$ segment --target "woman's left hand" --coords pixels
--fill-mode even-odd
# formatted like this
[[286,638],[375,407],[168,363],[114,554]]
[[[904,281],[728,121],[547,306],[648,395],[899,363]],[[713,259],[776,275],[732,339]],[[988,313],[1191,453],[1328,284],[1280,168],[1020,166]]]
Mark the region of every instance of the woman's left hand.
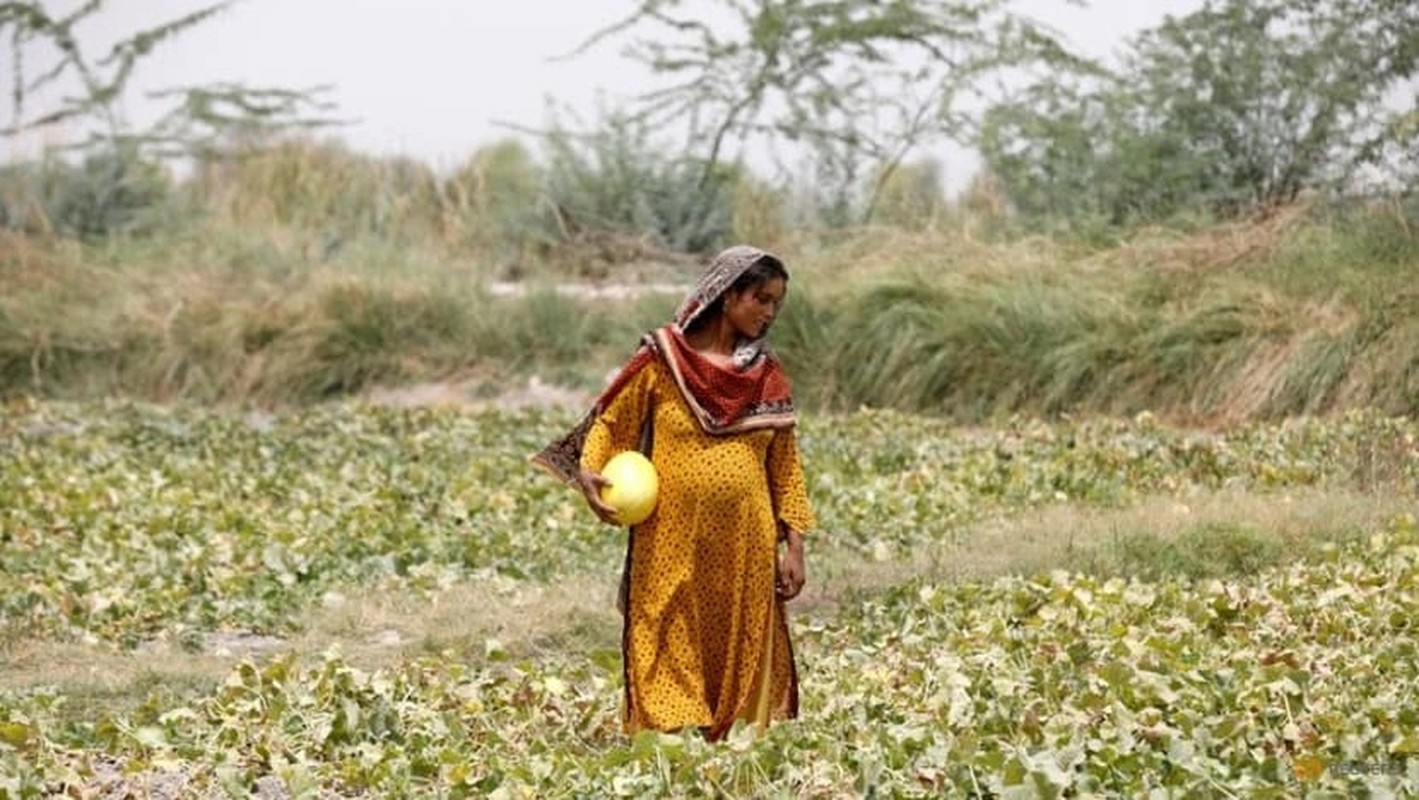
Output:
[[802,534],[789,530],[787,538],[787,548],[783,557],[778,560],[776,571],[776,592],[781,599],[790,600],[799,595],[806,582],[806,569]]

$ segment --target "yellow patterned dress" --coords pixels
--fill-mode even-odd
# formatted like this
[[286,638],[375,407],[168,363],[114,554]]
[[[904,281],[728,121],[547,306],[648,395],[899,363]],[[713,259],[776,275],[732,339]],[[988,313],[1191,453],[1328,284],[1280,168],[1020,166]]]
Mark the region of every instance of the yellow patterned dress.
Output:
[[614,453],[635,448],[648,413],[653,423],[653,461],[661,481],[657,510],[630,533],[629,580],[623,647],[626,683],[625,720],[627,731],[699,728],[717,740],[739,719],[765,725],[772,719],[797,716],[797,679],[783,605],[775,593],[776,543],[780,524],[803,534],[814,526],[793,428],[766,429],[721,436],[709,436],[698,423],[665,364],[658,359],[637,373],[593,422],[580,458],[583,467],[597,472]]

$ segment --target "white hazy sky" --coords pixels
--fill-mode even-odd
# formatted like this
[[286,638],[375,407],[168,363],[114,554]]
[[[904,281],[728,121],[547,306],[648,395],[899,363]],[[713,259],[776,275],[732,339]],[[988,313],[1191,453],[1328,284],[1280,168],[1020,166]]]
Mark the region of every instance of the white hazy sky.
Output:
[[[132,122],[142,123],[156,112],[143,93],[166,87],[224,80],[297,88],[329,83],[341,117],[354,122],[335,132],[354,148],[371,153],[413,155],[441,168],[454,167],[479,146],[511,134],[499,121],[536,127],[545,121],[548,97],[594,118],[598,94],[613,100],[651,88],[648,75],[610,43],[570,60],[555,60],[597,29],[627,14],[636,4],[630,0],[242,0],[224,14],[170,41],[140,62],[124,109]],[[1018,0],[1017,9],[1051,25],[1087,55],[1107,56],[1129,35],[1160,22],[1166,14],[1184,14],[1200,6],[1202,0],[1093,0],[1085,9],[1064,0]],[[111,0],[80,35],[94,46],[105,46],[117,37],[207,5],[199,0]],[[948,184],[959,186],[975,168],[969,153],[945,153]],[[31,156],[44,140],[32,137],[6,143],[0,159]],[[0,83],[9,91],[9,38],[0,45]],[[41,4],[55,13],[78,6],[72,1]],[[690,0],[685,7],[717,8],[714,0]],[[0,108],[0,125],[12,116],[7,99]],[[35,62],[26,71],[37,75],[42,65]],[[41,110],[33,104],[26,116]]]

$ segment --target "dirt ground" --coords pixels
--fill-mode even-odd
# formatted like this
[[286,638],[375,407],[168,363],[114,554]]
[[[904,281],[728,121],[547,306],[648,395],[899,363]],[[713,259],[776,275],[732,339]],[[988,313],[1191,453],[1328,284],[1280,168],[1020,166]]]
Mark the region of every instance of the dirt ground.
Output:
[[591,392],[545,383],[536,375],[523,384],[504,388],[490,394],[487,380],[476,378],[390,387],[377,387],[365,393],[361,400],[371,404],[401,408],[436,407],[477,411],[486,409],[517,410],[532,408],[546,409],[561,408],[576,410],[585,410],[594,399]]

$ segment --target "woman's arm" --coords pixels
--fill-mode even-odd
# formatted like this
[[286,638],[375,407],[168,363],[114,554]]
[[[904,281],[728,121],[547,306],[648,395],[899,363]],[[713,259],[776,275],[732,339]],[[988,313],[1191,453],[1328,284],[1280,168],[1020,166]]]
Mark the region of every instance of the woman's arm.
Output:
[[790,600],[799,595],[806,582],[806,564],[804,550],[804,536],[800,533],[789,528],[783,540],[786,544],[786,549],[777,566],[776,581],[776,592],[783,600]]
[[636,449],[643,424],[653,409],[652,390],[658,365],[651,363],[640,370],[622,389],[596,419],[589,430],[583,447],[576,481],[588,504],[601,520],[610,524],[619,525],[613,509],[601,499],[600,491],[610,483],[600,473],[611,457],[622,451]]
[[777,430],[769,445],[766,461],[766,469],[772,504],[776,518],[780,525],[780,539],[785,529],[804,535],[817,524],[808,497],[805,477],[802,468],[794,429]]
[[766,464],[772,503],[779,530],[779,540],[786,545],[778,564],[776,587],[778,595],[786,600],[796,597],[801,591],[806,581],[806,569],[804,541],[806,532],[814,527],[815,519],[808,499],[806,485],[793,429],[776,431],[769,448]]

